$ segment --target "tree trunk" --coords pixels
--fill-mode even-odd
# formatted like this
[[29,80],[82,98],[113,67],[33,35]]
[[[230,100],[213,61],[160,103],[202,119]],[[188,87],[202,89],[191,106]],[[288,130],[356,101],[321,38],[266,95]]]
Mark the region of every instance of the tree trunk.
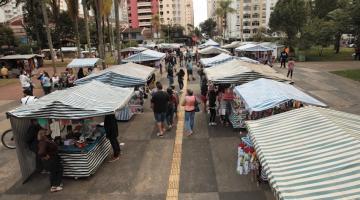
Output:
[[47,13],[45,3],[44,1],[41,1],[41,8],[44,20],[46,32],[47,34],[48,45],[51,53],[52,64],[53,70],[54,75],[56,72],[56,67],[55,62],[54,51],[52,41],[49,25],[49,22]]
[[109,47],[111,54],[111,56],[113,56],[112,45],[112,33],[111,26],[109,21],[109,17],[106,17],[108,31]]
[[334,44],[335,53],[338,54],[340,50],[340,46],[341,36],[343,34],[339,33],[337,35],[336,33],[335,40],[335,46]]
[[105,27],[106,29],[105,25],[106,27],[105,18],[106,17],[102,16],[102,27],[103,37],[104,51],[104,57],[106,54],[106,49],[107,45],[106,40],[106,36]]
[[98,47],[99,57],[104,60],[105,59],[104,50],[103,34],[102,30],[101,15],[101,8],[100,4],[101,0],[96,0],[96,19],[97,23],[98,39]]
[[80,41],[79,27],[78,22],[78,16],[75,16],[74,24],[75,28],[76,40],[77,49],[78,53],[78,57],[79,59],[81,54]]
[[83,5],[84,19],[86,34],[86,38],[89,52],[91,55],[91,46],[90,33],[88,21],[88,13],[86,1],[87,0],[83,0],[82,3]]
[[119,14],[119,0],[115,0],[114,4],[115,8],[115,19],[116,25],[115,23],[116,27],[116,44],[115,44],[117,52],[117,63],[120,64],[121,62],[120,44],[121,41],[120,40],[120,31]]

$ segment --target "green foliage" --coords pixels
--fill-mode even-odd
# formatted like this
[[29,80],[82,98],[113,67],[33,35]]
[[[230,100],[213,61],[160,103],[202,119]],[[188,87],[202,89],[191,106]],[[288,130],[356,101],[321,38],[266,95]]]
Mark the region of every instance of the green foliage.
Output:
[[217,25],[215,21],[211,18],[210,18],[205,21],[201,23],[200,24],[201,33],[205,34],[211,38],[215,35],[216,31],[216,27]]
[[11,28],[5,25],[0,24],[0,47],[2,46],[6,46],[10,47],[11,46],[15,46],[16,44],[16,40],[13,32]]
[[195,27],[194,32],[194,33],[197,37],[201,37],[202,36],[201,33],[200,29],[197,27]]
[[329,12],[330,12],[336,9],[337,7],[337,0],[314,0],[313,3],[314,3],[313,16],[315,16],[321,19],[327,16]]
[[19,45],[19,46],[15,48],[15,52],[18,54],[30,54],[31,52],[31,46],[27,44],[23,44]]
[[353,3],[353,4],[350,10],[350,14],[352,23],[352,32],[355,38],[355,43],[359,48],[360,46],[360,0],[354,0]]
[[318,46],[314,46],[309,49],[305,50],[306,61],[327,61],[325,62],[334,61],[349,61],[353,60],[352,54],[354,53],[354,49],[353,48],[349,48],[343,47],[341,52],[340,52],[337,54],[335,54],[333,46],[332,45],[330,46],[322,49],[322,56],[319,56],[319,52],[322,47]]
[[180,25],[161,25],[161,28],[160,28],[163,34],[163,36],[167,39],[170,35],[170,39],[175,38],[179,38],[184,37],[184,32],[185,28]]
[[306,22],[306,16],[307,10],[306,12],[305,2],[302,0],[279,0],[276,5],[273,12],[271,14],[269,24],[270,28],[274,31],[278,31],[286,33],[287,38],[286,45],[292,47],[294,43],[295,43],[297,39],[296,37],[298,33],[300,33],[303,27]]
[[348,70],[338,71],[334,71],[331,73],[337,74],[337,75],[345,77],[356,81],[360,81],[360,69],[354,69],[352,70]]
[[312,19],[304,26],[299,45],[300,50],[301,49],[308,49],[313,45],[321,47],[319,50],[319,57],[320,55],[321,57],[323,48],[329,46],[333,43],[334,39],[334,23],[331,21],[327,21],[316,17]]

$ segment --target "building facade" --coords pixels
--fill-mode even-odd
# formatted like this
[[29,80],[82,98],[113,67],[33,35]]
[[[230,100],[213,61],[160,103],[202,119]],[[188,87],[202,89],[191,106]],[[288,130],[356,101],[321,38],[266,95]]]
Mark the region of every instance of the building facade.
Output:
[[[278,0],[233,0],[231,6],[236,12],[228,14],[226,21],[227,27],[225,34],[225,38],[241,39],[245,40],[250,38],[259,31],[260,27],[268,28],[269,18],[270,20],[270,15],[274,8]],[[215,11],[219,0],[208,0],[208,16],[216,16]]]
[[193,4],[193,0],[160,0],[160,9],[159,13],[160,19],[161,24],[168,25],[180,25],[185,28],[185,32],[188,33],[190,28],[189,25],[192,26],[194,25],[194,17]]
[[16,0],[11,0],[9,3],[1,7],[0,8],[0,23],[8,22],[10,20],[16,17],[21,16],[22,16],[23,12],[23,7],[21,3],[18,7],[16,4]]
[[128,11],[128,18],[131,28],[151,28],[151,22],[152,16],[159,13],[159,4],[158,0],[129,0],[127,1]]

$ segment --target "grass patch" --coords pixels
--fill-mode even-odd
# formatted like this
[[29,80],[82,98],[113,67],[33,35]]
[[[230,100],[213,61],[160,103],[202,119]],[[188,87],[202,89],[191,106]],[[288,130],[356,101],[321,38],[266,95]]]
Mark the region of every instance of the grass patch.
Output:
[[9,78],[11,79],[0,79],[0,87],[1,87],[12,84],[18,82],[19,82],[19,80],[14,78]]
[[332,71],[331,73],[341,76],[357,81],[360,81],[360,69],[354,69],[352,70],[348,70],[336,71]]
[[340,52],[337,54],[335,54],[333,47],[324,48],[323,51],[323,55],[321,56],[319,56],[319,48],[315,47],[313,47],[310,49],[305,51],[306,61],[348,61],[353,60],[352,54],[354,53],[354,48],[348,48],[344,47],[340,48]]

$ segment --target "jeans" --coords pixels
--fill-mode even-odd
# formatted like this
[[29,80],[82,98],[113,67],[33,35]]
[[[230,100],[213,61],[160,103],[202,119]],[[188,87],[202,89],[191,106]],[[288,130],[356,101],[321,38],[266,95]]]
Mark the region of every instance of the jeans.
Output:
[[194,124],[195,111],[189,111],[191,112],[186,111],[185,114],[185,130],[190,133],[192,133],[193,132]]
[[166,118],[166,114],[168,113],[164,112],[162,113],[154,113],[155,119],[157,123],[161,123],[165,122]]
[[63,169],[62,166],[60,159],[61,158],[57,155],[47,160],[43,160],[43,164],[44,168],[50,172],[50,182],[51,186],[60,186],[60,185],[62,182]]
[[281,65],[280,67],[281,69],[283,65],[285,69],[286,67],[286,60],[285,59],[280,61]]
[[210,123],[211,123],[215,122],[216,116],[216,110],[217,109],[213,108],[208,109],[210,110]]
[[167,77],[169,81],[169,86],[173,85],[174,83],[174,77],[170,76],[167,76]]
[[290,70],[289,68],[287,75],[288,78],[290,74],[291,79],[293,75],[293,70]]
[[180,90],[182,90],[184,86],[183,80],[178,80],[178,82]]
[[117,139],[117,137],[112,137],[112,136],[108,138],[110,142],[113,149],[113,153],[114,155],[112,156],[117,157],[120,155],[120,151],[121,151],[119,143]]

